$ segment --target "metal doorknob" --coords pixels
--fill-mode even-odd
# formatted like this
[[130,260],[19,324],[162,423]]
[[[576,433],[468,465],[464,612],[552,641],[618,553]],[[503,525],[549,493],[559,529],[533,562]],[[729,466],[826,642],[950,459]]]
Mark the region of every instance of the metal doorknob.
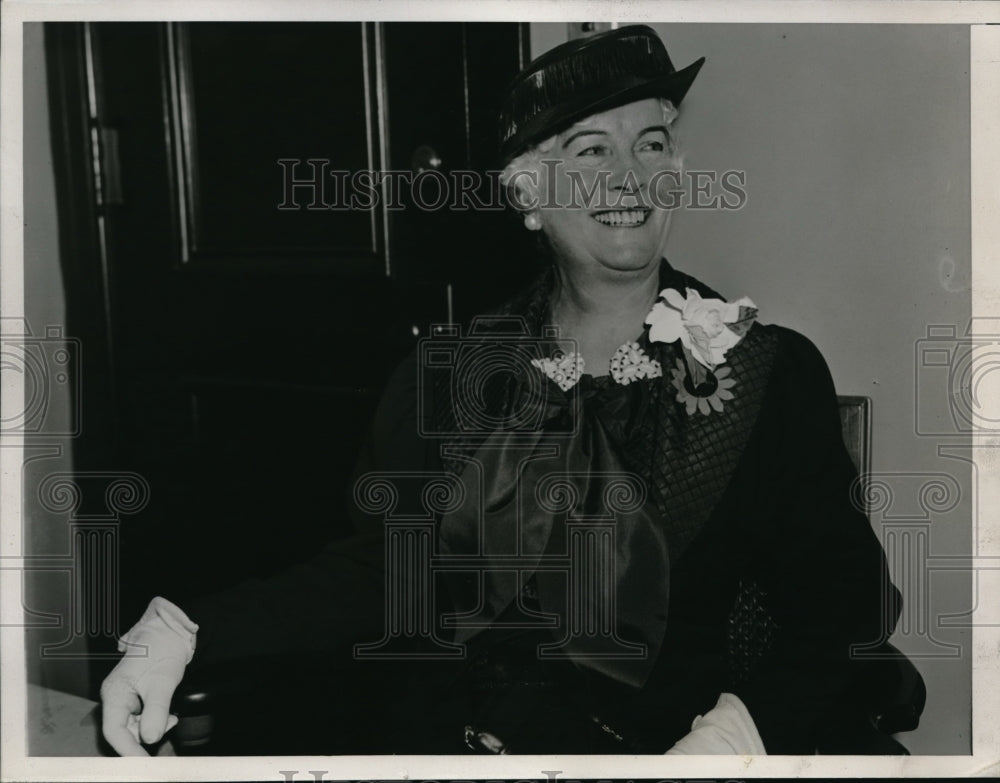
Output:
[[442,166],[443,162],[441,157],[435,149],[429,145],[420,145],[414,151],[411,157],[411,169],[416,173],[428,170],[439,170]]

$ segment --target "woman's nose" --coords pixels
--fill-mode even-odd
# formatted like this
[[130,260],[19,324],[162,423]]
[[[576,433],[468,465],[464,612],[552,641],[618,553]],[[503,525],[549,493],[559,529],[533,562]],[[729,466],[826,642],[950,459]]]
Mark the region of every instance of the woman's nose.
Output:
[[609,190],[620,199],[630,196],[638,201],[648,182],[643,167],[633,154],[630,152],[614,156],[609,181]]

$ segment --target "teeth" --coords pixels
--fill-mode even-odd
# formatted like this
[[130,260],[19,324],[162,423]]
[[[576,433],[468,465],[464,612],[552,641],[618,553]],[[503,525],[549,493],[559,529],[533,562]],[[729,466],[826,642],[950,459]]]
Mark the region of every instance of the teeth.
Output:
[[594,216],[597,221],[605,225],[614,226],[635,226],[643,224],[646,220],[647,214],[645,210],[628,210],[600,213]]

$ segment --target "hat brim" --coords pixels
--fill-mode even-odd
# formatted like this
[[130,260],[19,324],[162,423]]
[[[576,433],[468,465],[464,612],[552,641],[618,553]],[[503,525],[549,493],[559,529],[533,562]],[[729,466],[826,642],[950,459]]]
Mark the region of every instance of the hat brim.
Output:
[[505,142],[501,151],[501,168],[507,165],[512,159],[532,145],[561,132],[575,123],[589,116],[649,97],[664,97],[679,106],[705,61],[703,56],[681,70],[650,79],[641,80],[631,77],[613,85],[602,85],[599,95],[583,92],[569,104],[564,103],[538,114],[526,125]]

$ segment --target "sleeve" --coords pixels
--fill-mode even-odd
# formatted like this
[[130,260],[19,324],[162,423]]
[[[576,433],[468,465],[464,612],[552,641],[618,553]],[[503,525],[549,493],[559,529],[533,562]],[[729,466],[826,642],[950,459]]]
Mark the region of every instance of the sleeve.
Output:
[[852,677],[850,645],[878,642],[889,637],[900,614],[901,596],[890,580],[884,552],[865,514],[851,504],[851,486],[857,474],[843,441],[836,394],[829,370],[817,347],[799,334],[786,331],[785,348],[779,351],[767,405],[776,405],[764,482],[759,484],[762,529],[751,557],[752,570],[777,627],[773,647],[760,662],[751,679],[734,691],[746,706],[770,754],[813,754],[823,718],[834,712]]
[[[226,590],[196,599],[183,608],[199,627],[194,667],[252,655],[345,650],[357,642],[377,641],[382,635],[384,578],[384,546],[381,521],[365,515],[349,500],[347,504],[356,534],[331,543],[311,559],[263,579],[250,579]],[[425,467],[430,454],[429,443],[419,437],[417,423],[418,410],[417,365],[415,352],[402,362],[391,377],[377,409],[369,437],[359,457],[353,477],[377,470],[419,470]]]

